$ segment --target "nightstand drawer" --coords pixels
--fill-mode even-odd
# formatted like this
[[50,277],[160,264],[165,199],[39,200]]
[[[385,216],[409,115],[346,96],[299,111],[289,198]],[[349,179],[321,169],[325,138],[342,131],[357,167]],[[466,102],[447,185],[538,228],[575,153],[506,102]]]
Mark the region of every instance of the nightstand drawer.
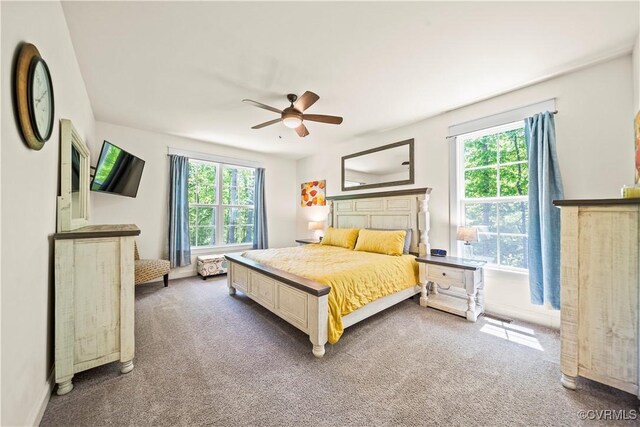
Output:
[[427,280],[435,282],[441,284],[447,284],[456,286],[460,286],[464,287],[465,283],[465,279],[464,270],[446,267],[438,265],[428,265],[427,272]]

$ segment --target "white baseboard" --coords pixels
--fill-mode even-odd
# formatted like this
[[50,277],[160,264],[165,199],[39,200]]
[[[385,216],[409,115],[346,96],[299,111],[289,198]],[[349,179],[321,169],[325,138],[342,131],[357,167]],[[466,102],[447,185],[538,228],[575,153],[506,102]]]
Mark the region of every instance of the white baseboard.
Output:
[[486,303],[485,304],[485,311],[498,315],[528,322],[554,329],[560,329],[560,315],[559,311],[548,310],[544,311],[540,311],[528,310],[517,307],[513,307],[506,305]]
[[37,426],[41,423],[43,416],[48,404],[54,388],[55,384],[54,377],[55,371],[55,367],[53,367],[49,376],[46,382],[40,398],[39,403],[33,410],[28,419],[27,425]]
[[[197,270],[195,266],[188,266],[186,267],[176,268],[172,269],[169,275],[169,280],[185,278],[188,277],[192,277],[197,275]],[[163,283],[163,278],[161,277],[146,282],[140,283],[140,285],[144,284],[159,283]]]
[[170,279],[177,279],[196,276],[197,274],[197,270],[194,265],[194,267],[193,268],[189,268],[185,267],[177,269],[172,270],[170,274]]

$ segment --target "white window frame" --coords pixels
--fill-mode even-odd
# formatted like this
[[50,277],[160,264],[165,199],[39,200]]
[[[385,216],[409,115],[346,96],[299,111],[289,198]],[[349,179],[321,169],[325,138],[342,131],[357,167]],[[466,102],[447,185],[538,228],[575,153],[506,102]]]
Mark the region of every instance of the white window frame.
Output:
[[[189,162],[212,165],[216,167],[216,187],[214,204],[189,203],[189,208],[194,207],[210,207],[215,209],[216,223],[215,232],[216,238],[216,242],[222,242],[224,238],[224,208],[246,208],[253,209],[254,213],[253,217],[254,221],[253,227],[255,227],[255,220],[256,216],[255,209],[255,199],[253,205],[228,205],[222,203],[223,168],[245,169],[254,171],[254,179],[256,168],[254,167],[224,163],[201,159],[189,158]],[[253,246],[253,238],[252,241],[247,243],[230,243],[226,244],[222,243],[218,244],[202,246],[190,246],[193,251],[205,251],[209,249],[232,248],[249,248]]]
[[[255,206],[255,199],[256,195],[254,193],[254,201],[253,205],[223,204],[220,197],[219,203],[220,209],[219,217],[220,221],[221,239],[223,239],[224,235],[224,230],[225,226],[224,221],[224,208],[244,208],[253,210],[253,222],[252,226],[255,230],[255,221],[256,217]],[[220,171],[218,174],[218,178],[220,183],[219,190],[222,195],[222,174],[224,168],[230,168],[239,169],[252,170],[254,174],[254,184],[255,182],[255,173],[256,169],[254,168],[243,166],[227,164],[220,164]],[[242,245],[253,246],[253,236],[251,242],[245,243],[234,243],[219,245],[217,246],[235,246]]]
[[[480,169],[488,168],[493,166],[464,169],[464,142],[481,136],[504,132],[524,127],[523,120],[518,121],[492,127],[456,136],[455,143],[451,144],[451,154],[454,164],[450,175],[452,187],[451,208],[455,221],[451,221],[451,247],[456,249],[454,254],[461,255],[463,250],[463,242],[457,241],[456,236],[457,226],[465,224],[464,209],[465,203],[527,202],[529,196],[514,196],[468,199],[464,198],[464,176],[465,170]],[[487,267],[491,269],[523,273],[528,273],[528,269],[509,266],[500,264],[500,236],[528,237],[528,234],[512,233],[505,233],[500,231],[499,214],[498,212],[498,222],[496,232],[481,232],[481,234],[495,235],[497,239],[497,250],[496,255],[497,263],[488,263]],[[497,194],[500,194],[500,168],[511,165],[524,163],[528,164],[528,160],[504,163],[499,163],[500,149],[498,145],[498,156],[496,165],[497,171]]]

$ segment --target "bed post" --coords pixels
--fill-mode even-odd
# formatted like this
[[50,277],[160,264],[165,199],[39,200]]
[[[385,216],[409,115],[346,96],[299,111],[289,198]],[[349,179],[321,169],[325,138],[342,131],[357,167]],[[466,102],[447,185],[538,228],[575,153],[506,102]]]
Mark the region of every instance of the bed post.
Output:
[[423,199],[418,198],[418,219],[419,241],[419,255],[423,256],[429,253],[430,249],[429,235],[430,227],[429,198],[432,188],[427,188]]
[[320,358],[325,354],[325,346],[328,336],[328,313],[329,309],[328,304],[328,295],[316,296],[308,295],[309,311],[308,319],[310,323],[309,328],[309,336],[313,346],[312,351],[315,357]]
[[[423,256],[429,253],[430,249],[429,235],[430,227],[429,201],[431,188],[427,188],[423,199],[418,198],[418,219],[419,241],[419,255]],[[420,296],[420,306],[426,307],[428,299],[428,282],[425,277],[423,268],[421,265],[419,277],[421,289]]]

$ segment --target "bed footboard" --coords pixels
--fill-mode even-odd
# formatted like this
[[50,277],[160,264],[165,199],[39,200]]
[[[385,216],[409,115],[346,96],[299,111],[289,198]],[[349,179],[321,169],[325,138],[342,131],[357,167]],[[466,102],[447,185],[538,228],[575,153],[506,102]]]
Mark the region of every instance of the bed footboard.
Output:
[[[325,353],[325,345],[328,339],[328,318],[329,314],[328,295],[331,289],[329,286],[262,264],[237,254],[225,255],[229,263],[227,278],[228,293],[233,296],[238,290],[265,308],[308,335],[311,342],[313,355],[321,359]],[[426,281],[421,280],[419,284],[375,300],[342,317],[343,327],[346,328],[417,294],[424,294]]]
[[229,295],[234,295],[239,290],[253,300],[308,335],[312,344],[312,351],[315,357],[321,358],[325,353],[325,345],[327,341],[328,313],[328,295],[330,287],[260,264],[239,255],[226,255],[229,265],[227,280]]

